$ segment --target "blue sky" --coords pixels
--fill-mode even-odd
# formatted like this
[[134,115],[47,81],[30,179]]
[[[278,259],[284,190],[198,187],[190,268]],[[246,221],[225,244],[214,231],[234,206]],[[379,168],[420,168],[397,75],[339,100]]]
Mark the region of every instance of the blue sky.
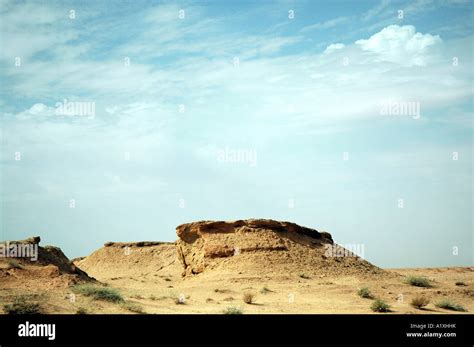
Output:
[[[364,245],[364,258],[383,267],[473,265],[472,187],[473,3],[469,1],[110,1],[1,1],[0,6],[1,231],[0,239],[18,239],[40,234],[44,243],[60,246],[69,257],[87,255],[107,241],[175,240],[175,226],[195,220],[229,220],[251,218],[286,220],[332,233],[334,240],[342,245]],[[95,115],[58,114],[58,104],[64,101],[94,104]],[[419,106],[418,116],[409,112],[381,112],[388,105],[409,105]]]

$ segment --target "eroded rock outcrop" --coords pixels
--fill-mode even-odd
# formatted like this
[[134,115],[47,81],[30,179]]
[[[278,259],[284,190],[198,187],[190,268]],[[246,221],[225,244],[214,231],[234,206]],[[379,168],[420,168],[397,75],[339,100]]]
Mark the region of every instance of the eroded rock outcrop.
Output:
[[30,282],[37,282],[44,286],[57,287],[66,286],[82,282],[96,281],[86,273],[74,265],[67,257],[60,248],[52,246],[40,246],[41,237],[37,236],[18,241],[4,241],[0,242],[0,278],[6,283],[6,278],[13,279],[27,287]]
[[381,270],[355,255],[342,258],[327,256],[327,250],[333,246],[333,240],[329,233],[301,226],[294,223],[263,219],[251,219],[227,222],[223,221],[205,221],[183,224],[175,228],[179,239],[176,243],[178,257],[184,269],[183,276],[202,273],[209,270],[217,268],[230,272],[263,274],[271,272],[276,273],[290,273],[295,271],[321,274],[340,271],[344,268],[342,272],[361,271],[378,271]]

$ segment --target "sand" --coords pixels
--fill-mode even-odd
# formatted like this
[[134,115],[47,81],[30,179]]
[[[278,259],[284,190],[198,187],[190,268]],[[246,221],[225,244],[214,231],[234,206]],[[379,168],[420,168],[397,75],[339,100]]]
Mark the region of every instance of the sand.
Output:
[[[236,308],[245,314],[258,313],[349,313],[372,314],[370,307],[373,300],[359,297],[356,291],[362,287],[368,287],[373,294],[390,304],[392,312],[383,314],[401,313],[405,314],[448,313],[459,313],[435,307],[434,303],[444,298],[448,298],[463,306],[470,313],[474,312],[474,267],[406,269],[385,269],[390,275],[382,278],[374,277],[344,276],[307,276],[297,273],[258,276],[246,274],[228,274],[216,272],[188,277],[181,277],[182,269],[177,259],[155,272],[145,268],[139,272],[129,263],[133,263],[140,268],[142,263],[131,259],[127,262],[118,263],[109,255],[112,264],[103,264],[94,271],[89,268],[89,275],[95,278],[109,288],[117,289],[127,302],[139,306],[144,313],[154,314],[169,313],[222,313],[229,308]],[[53,267],[28,264],[22,269],[6,269],[5,260],[0,260],[0,310],[17,296],[24,295],[31,301],[40,303],[45,313],[75,313],[80,309],[90,313],[133,313],[126,306],[75,294],[72,289],[77,280],[71,280],[68,274],[58,276]],[[426,276],[434,286],[430,288],[414,287],[403,282],[408,275]],[[410,306],[411,298],[420,294],[430,299],[430,303],[421,311]],[[248,292],[254,294],[253,304],[244,304],[243,295]],[[171,254],[170,246],[157,246],[156,248],[168,247]],[[142,253],[153,252],[151,248]],[[71,300],[72,294],[76,295],[75,300]],[[147,259],[141,254],[143,263]],[[461,282],[465,285],[455,285]]]

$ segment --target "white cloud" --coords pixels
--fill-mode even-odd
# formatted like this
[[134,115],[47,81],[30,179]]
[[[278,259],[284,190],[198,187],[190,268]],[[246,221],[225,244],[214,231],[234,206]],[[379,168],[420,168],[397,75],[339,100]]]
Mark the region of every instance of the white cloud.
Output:
[[334,43],[336,44],[331,44],[325,49],[324,53],[328,54],[333,52],[344,48],[345,46],[344,44],[340,43]]
[[[106,130],[115,136],[129,137],[162,129],[185,117],[191,123],[202,117],[210,122],[225,118],[243,119],[242,125],[245,121],[279,119],[300,130],[311,131],[311,126],[324,124],[336,127],[342,121],[373,117],[380,99],[417,97],[427,105],[448,104],[469,94],[469,78],[453,77],[447,68],[432,64],[427,71],[415,69],[399,70],[404,66],[415,67],[435,61],[438,47],[442,42],[440,37],[416,32],[413,26],[389,26],[367,39],[361,39],[347,46],[341,43],[330,44],[321,55],[302,50],[289,54],[282,49],[305,39],[302,34],[284,36],[269,33],[258,35],[252,33],[225,31],[222,19],[205,17],[201,9],[192,7],[186,8],[186,20],[178,19],[179,6],[157,6],[144,17],[143,27],[132,40],[121,40],[119,46],[111,46],[106,57],[93,59],[93,54],[85,54],[86,59],[71,54],[64,59],[54,56],[48,61],[32,61],[17,70],[13,66],[5,69],[6,77],[15,76],[9,90],[16,95],[44,102],[20,113],[20,118],[46,113],[45,107],[63,99],[77,99],[79,95],[98,104],[98,121],[103,121],[103,127],[117,128]],[[59,44],[56,50],[66,52],[73,50],[82,54],[103,43],[94,36],[76,43]],[[332,27],[347,20],[344,16],[313,25],[312,29]],[[176,112],[177,104],[186,104],[186,114],[180,115]],[[131,56],[131,65],[127,67],[123,63],[123,56]],[[289,120],[287,111],[290,104],[294,105],[295,111]],[[345,56],[350,57],[350,64],[343,67],[341,59]],[[95,32],[102,32],[99,22],[92,25]],[[240,58],[239,68],[234,66],[233,60],[236,56]],[[441,81],[450,81],[449,92]],[[231,112],[240,107],[242,114],[236,115]],[[166,56],[164,67],[158,58]],[[386,9],[386,2],[382,2],[379,10]],[[56,11],[56,16],[63,16],[64,12]],[[443,79],[435,77],[441,74],[447,77]],[[442,92],[443,97],[432,97]],[[263,129],[255,128],[256,135]],[[470,68],[464,65],[457,70]],[[77,128],[71,127],[72,134]],[[171,131],[167,136],[174,137]]]
[[375,17],[379,16],[384,13],[387,12],[387,9],[391,2],[390,0],[382,0],[379,4],[363,14],[362,18],[365,20],[369,20],[374,18]]
[[[2,45],[0,52],[0,58],[13,66],[15,57],[20,57],[23,65],[33,60],[33,57],[39,53],[53,54],[63,58],[68,55],[74,55],[76,50],[84,51],[83,45],[75,45],[71,43],[80,37],[80,29],[73,26],[72,20],[68,17],[70,8],[63,5],[43,2],[28,2],[20,3],[12,1],[8,1],[0,6]],[[80,11],[80,18],[85,19],[91,16],[94,12],[90,9]]]
[[55,115],[55,109],[46,105],[42,103],[34,103],[31,107],[16,114],[6,113],[2,114],[7,117],[12,117],[19,120],[27,120],[29,119],[44,120],[51,116]]
[[302,33],[314,30],[327,29],[332,28],[345,22],[349,20],[351,18],[347,17],[338,17],[333,19],[303,27],[301,30]]
[[36,103],[38,104],[34,104],[28,111],[30,113],[34,115],[39,114],[40,114],[46,110],[47,110],[47,106],[46,105],[41,103]]
[[394,25],[390,25],[379,32],[373,35],[368,39],[357,40],[355,44],[360,46],[362,50],[373,53],[375,56],[376,61],[385,61],[399,64],[409,66],[417,65],[422,66],[426,65],[436,54],[436,48],[443,42],[438,35],[424,34],[417,32],[415,27],[411,25],[402,26]]

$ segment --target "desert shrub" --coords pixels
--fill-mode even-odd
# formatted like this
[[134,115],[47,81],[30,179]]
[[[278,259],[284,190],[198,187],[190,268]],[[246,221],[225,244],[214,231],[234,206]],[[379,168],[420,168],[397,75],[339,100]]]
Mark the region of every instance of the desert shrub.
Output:
[[4,305],[4,310],[6,314],[40,314],[41,312],[40,304],[36,303],[27,302],[25,298],[21,297],[16,297],[18,298],[15,298],[12,304],[8,304]]
[[107,288],[99,286],[93,285],[85,284],[83,285],[77,285],[73,287],[74,291],[80,294],[91,297],[96,300],[102,300],[117,303],[123,302],[124,300],[120,293],[116,290],[111,288]]
[[416,296],[411,300],[410,305],[415,308],[420,309],[428,305],[429,303],[429,299],[425,297],[421,296]]
[[249,292],[245,292],[243,295],[243,301],[247,304],[252,304],[254,300],[255,296],[253,293]]
[[372,304],[370,307],[372,311],[377,312],[389,312],[390,310],[390,305],[387,304],[387,303],[380,299],[376,299]]
[[300,275],[299,273],[299,277],[305,279],[310,279],[310,276],[306,275],[305,273],[301,273]]
[[428,288],[433,286],[432,285],[428,279],[424,277],[420,276],[410,276],[406,278],[406,283],[411,285],[414,286],[420,287],[424,287]]
[[231,291],[227,289],[220,289],[216,288],[215,290],[214,288],[214,292],[219,293],[228,293]]
[[7,260],[8,268],[11,269],[24,269],[24,266],[18,261],[14,259],[9,259]]
[[273,292],[267,287],[263,287],[260,291],[261,294],[265,294],[271,292]]
[[155,301],[160,300],[164,300],[172,298],[174,298],[174,296],[172,295],[166,295],[160,296],[158,297],[154,295],[150,295],[149,298],[151,300]]
[[445,309],[455,311],[460,311],[462,312],[466,311],[464,307],[454,302],[449,299],[442,299],[442,300],[436,303],[435,306]]
[[76,314],[88,314],[88,311],[84,308],[81,307],[77,309]]
[[143,307],[137,304],[130,302],[124,302],[122,306],[126,309],[131,312],[138,313],[144,313],[143,308]]
[[362,298],[371,299],[374,297],[368,288],[369,287],[363,287],[359,289],[358,288],[357,294]]
[[225,309],[223,313],[226,314],[242,314],[242,310],[240,308],[234,307],[229,307]]
[[464,282],[460,281],[459,281],[454,284],[457,286],[466,286],[466,284]]

